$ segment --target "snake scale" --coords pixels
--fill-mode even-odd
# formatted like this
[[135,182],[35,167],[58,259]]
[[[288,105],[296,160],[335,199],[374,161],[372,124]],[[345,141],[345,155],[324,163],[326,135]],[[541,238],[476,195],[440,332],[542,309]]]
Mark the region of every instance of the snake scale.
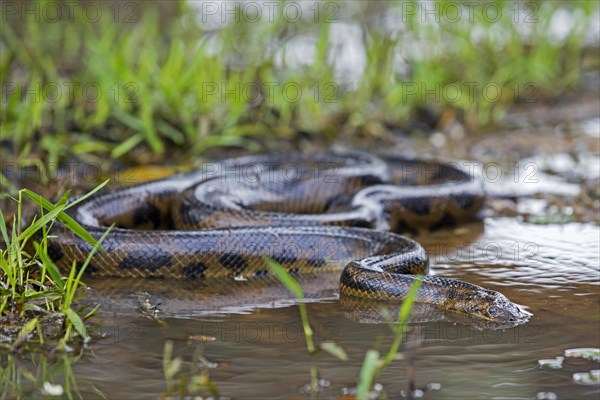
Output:
[[[426,252],[417,242],[398,233],[459,223],[473,217],[482,207],[485,197],[481,180],[449,164],[396,157],[381,158],[358,151],[274,154],[235,158],[205,165],[197,171],[114,191],[87,199],[71,209],[71,215],[98,240],[109,225],[116,225],[101,244],[104,250],[94,254],[87,270],[99,276],[170,278],[194,280],[222,277],[224,281],[271,275],[264,258],[268,256],[282,265],[292,274],[342,269],[340,280],[340,295],[382,300],[402,300],[416,278],[423,281],[415,300],[489,320],[508,321],[526,321],[527,314],[501,294],[466,282],[428,275],[429,264]],[[58,223],[48,243],[48,255],[62,268],[83,264],[92,246]]]

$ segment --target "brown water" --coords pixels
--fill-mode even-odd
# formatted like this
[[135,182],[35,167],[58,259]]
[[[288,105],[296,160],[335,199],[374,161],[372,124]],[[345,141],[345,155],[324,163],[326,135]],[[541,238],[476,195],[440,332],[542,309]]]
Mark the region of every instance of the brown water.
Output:
[[[158,281],[87,280],[93,290],[87,297],[94,302],[101,299],[103,324],[96,333],[104,333],[105,337],[90,344],[92,351],[72,366],[77,385],[84,398],[100,398],[96,389],[111,399],[156,399],[166,388],[162,367],[163,349],[166,338],[174,341],[175,354],[184,358],[183,370],[188,371],[194,352],[200,349],[204,357],[214,365],[208,371],[220,394],[229,398],[278,399],[310,398],[303,386],[308,385],[310,365],[316,365],[326,386],[317,396],[324,399],[338,398],[356,384],[365,351],[379,345],[384,351],[393,337],[387,324],[355,322],[347,317],[337,300],[337,275],[328,273],[317,280],[307,278],[303,283],[309,299],[308,311],[317,342],[334,341],[346,350],[350,360],[342,362],[327,354],[309,355],[306,349],[298,311],[292,296],[278,285],[251,286],[244,282],[227,291],[205,288],[185,283]],[[423,393],[426,399],[531,399],[543,392],[552,392],[560,399],[597,399],[600,395],[599,387],[574,384],[571,374],[598,369],[598,362],[566,357],[563,368],[557,370],[538,367],[538,360],[562,356],[566,349],[581,347],[600,347],[600,230],[597,226],[577,223],[543,226],[522,223],[506,218],[488,219],[483,222],[418,238],[430,252],[435,274],[464,280],[502,292],[534,314],[529,323],[506,330],[479,330],[471,326],[444,322],[430,322],[411,325],[410,338],[421,342],[413,354],[417,388],[435,387]],[[378,381],[389,398],[400,398],[408,388],[407,372],[408,360],[393,362]],[[158,304],[165,327],[135,311],[143,296],[133,293],[144,289],[151,304]],[[203,335],[216,338],[211,342],[187,342],[188,335]],[[61,383],[60,368],[54,382]]]

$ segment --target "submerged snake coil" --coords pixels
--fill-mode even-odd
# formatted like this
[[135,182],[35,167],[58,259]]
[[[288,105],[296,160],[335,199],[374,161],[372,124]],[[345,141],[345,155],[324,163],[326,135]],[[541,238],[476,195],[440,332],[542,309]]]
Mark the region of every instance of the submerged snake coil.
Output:
[[[362,152],[326,153],[311,154],[294,153],[244,157],[208,164],[194,172],[115,191],[86,200],[73,209],[72,216],[98,240],[110,224],[116,225],[102,243],[103,250],[95,254],[87,270],[101,276],[152,277],[203,280],[213,277],[248,278],[270,275],[263,257],[269,257],[282,264],[291,274],[344,268],[340,280],[340,294],[382,300],[404,298],[416,278],[423,282],[415,300],[493,320],[498,319],[517,320],[524,317],[523,313],[502,294],[460,281],[427,275],[429,266],[426,251],[416,242],[395,232],[410,232],[463,222],[475,216],[482,206],[485,197],[481,181],[451,164],[388,157],[384,160]],[[68,267],[73,263],[83,264],[92,246],[60,225],[55,237],[48,242],[48,254],[59,266]]]

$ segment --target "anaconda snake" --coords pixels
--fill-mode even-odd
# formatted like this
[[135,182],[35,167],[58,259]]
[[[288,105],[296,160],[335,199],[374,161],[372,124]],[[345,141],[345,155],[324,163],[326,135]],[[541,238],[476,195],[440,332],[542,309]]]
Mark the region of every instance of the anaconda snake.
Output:
[[[500,293],[461,281],[427,275],[429,266],[426,252],[416,241],[395,233],[461,222],[474,216],[484,204],[484,194],[481,182],[469,174],[447,164],[390,157],[384,160],[361,152],[330,153],[312,154],[293,153],[243,157],[206,165],[198,171],[115,191],[88,199],[75,208],[72,214],[97,240],[111,223],[116,225],[102,243],[103,251],[94,255],[87,270],[101,276],[156,277],[202,280],[209,277],[252,278],[270,274],[263,258],[268,256],[282,264],[290,273],[309,272],[343,268],[340,280],[340,294],[383,300],[404,298],[415,279],[423,279],[415,301],[437,305],[444,309],[460,311],[489,320],[510,321],[526,321],[527,315]],[[68,267],[73,263],[82,264],[93,247],[65,228],[58,226],[48,245],[48,254],[59,266]]]

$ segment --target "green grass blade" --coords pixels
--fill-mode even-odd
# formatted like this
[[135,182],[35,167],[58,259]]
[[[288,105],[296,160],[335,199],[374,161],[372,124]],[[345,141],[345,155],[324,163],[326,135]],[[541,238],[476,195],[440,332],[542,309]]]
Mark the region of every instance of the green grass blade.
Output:
[[94,315],[99,308],[100,308],[100,304],[96,304],[96,306],[90,310],[87,314],[83,316],[83,320],[87,320],[88,319],[93,315]]
[[14,241],[17,242],[21,242],[25,240],[25,239],[29,239],[32,235],[38,231],[44,226],[49,223],[59,215],[64,209],[63,207],[59,207],[53,209],[49,212],[36,221],[28,227],[20,234],[17,237]]
[[71,298],[72,299],[75,293],[75,290],[80,286],[81,278],[86,269],[95,253],[97,252],[101,244],[112,229],[114,225],[106,230],[103,234],[98,241],[97,245],[90,251],[83,265],[79,269],[78,273],[73,282],[74,287]]
[[402,303],[398,316],[398,322],[401,324],[405,324],[408,320],[414,304],[417,293],[422,284],[423,276],[417,276],[412,285],[410,290],[405,299]]
[[93,189],[85,194],[72,201],[72,202],[68,204],[66,208],[70,208],[87,199],[103,188],[105,186],[108,184],[109,180],[108,179],[98,185]]
[[[63,204],[59,206],[53,204],[39,195],[27,189],[23,189],[23,193],[29,198],[41,207],[50,212],[45,217],[51,214],[54,216],[48,220],[48,222],[55,217],[71,231],[93,246],[97,246],[97,241],[76,221],[63,211],[71,207],[84,200],[104,186],[109,181],[107,180],[85,195],[69,204],[70,205]],[[37,225],[41,226],[45,225],[45,223]],[[42,220],[41,218],[38,223]]]
[[85,325],[79,315],[74,311],[70,308],[63,310],[65,315],[71,324],[83,339],[85,340],[89,338]]
[[398,314],[398,322],[394,330],[394,339],[386,356],[381,367],[381,370],[385,369],[395,358],[401,344],[410,314],[412,310],[417,293],[422,284],[423,276],[417,276],[412,285],[410,290],[402,304]]
[[6,226],[4,217],[4,213],[0,210],[0,231],[5,244],[8,246],[10,242],[9,239]]
[[334,342],[327,341],[320,344],[319,347],[323,350],[337,358],[342,361],[346,361],[348,360],[348,356],[344,349],[341,346]]
[[11,347],[12,350],[15,351],[24,343],[26,342],[29,336],[34,330],[38,325],[38,318],[33,318],[24,325],[19,332],[16,339],[13,343]]
[[265,256],[265,261],[271,270],[287,289],[295,295],[299,299],[304,299],[304,294],[299,284],[280,264],[269,258]]
[[59,290],[64,291],[64,283],[61,275],[57,268],[40,244],[35,243],[35,248],[37,253],[45,267],[53,282],[55,286],[57,286]]
[[62,307],[66,309],[70,308],[72,300],[74,296],[77,286],[75,285],[76,261],[74,260],[69,271],[69,274],[66,280],[64,290],[64,299]]
[[316,348],[313,339],[313,334],[314,334],[309,321],[306,306],[302,301],[304,298],[304,294],[298,282],[277,262],[268,257],[264,257],[265,261],[271,270],[287,289],[295,295],[299,301],[298,305],[306,341],[308,351],[312,354],[315,353]]
[[371,349],[366,352],[365,356],[360,372],[359,379],[359,383],[357,387],[356,398],[359,400],[367,400],[369,392],[374,380],[378,373],[378,369],[379,353],[377,350]]
[[15,286],[15,281],[13,275],[14,270],[13,272],[11,265],[6,261],[4,257],[0,257],[0,269],[4,272],[5,276],[8,280],[9,285],[2,283],[3,288],[8,286],[13,287]]
[[174,378],[176,374],[180,371],[181,367],[182,360],[178,357],[172,358],[173,354],[173,341],[167,340],[164,345],[163,356],[163,372],[166,380],[169,381]]

